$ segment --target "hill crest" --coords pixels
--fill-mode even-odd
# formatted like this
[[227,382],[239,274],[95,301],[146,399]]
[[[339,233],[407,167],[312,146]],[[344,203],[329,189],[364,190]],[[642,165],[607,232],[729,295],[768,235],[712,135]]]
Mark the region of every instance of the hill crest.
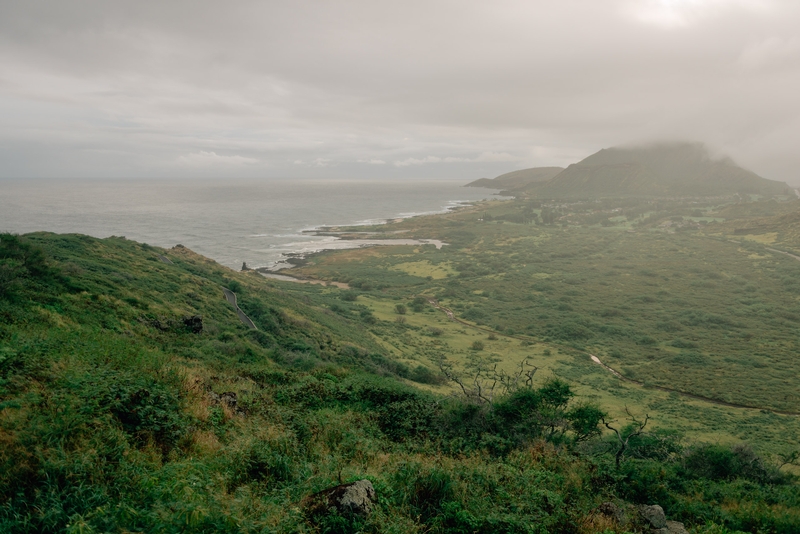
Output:
[[714,157],[706,145],[692,142],[674,142],[631,147],[615,147],[603,149],[576,163],[570,165],[547,180],[527,180],[523,177],[538,169],[519,170],[499,176],[494,181],[480,180],[467,185],[485,187],[513,180],[514,186],[506,188],[516,194],[548,198],[643,196],[647,197],[704,196],[728,196],[738,194],[754,194],[768,196],[784,194],[789,188],[786,183],[766,179],[738,165],[728,156]]

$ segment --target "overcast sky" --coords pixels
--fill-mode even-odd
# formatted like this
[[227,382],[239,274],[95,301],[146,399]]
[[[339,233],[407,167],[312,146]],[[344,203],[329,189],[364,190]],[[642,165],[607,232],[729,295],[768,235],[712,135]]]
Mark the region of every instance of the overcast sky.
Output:
[[0,177],[167,177],[174,176],[479,178],[529,166],[568,165],[604,147],[656,140],[702,140],[763,176],[800,185],[800,0],[727,0],[313,1],[70,1],[5,0],[0,3]]

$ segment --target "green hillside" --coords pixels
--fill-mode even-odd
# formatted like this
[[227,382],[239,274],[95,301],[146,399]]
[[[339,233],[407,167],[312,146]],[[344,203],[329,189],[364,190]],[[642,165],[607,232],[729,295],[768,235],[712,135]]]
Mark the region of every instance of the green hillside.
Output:
[[[631,416],[609,415],[596,398],[581,397],[564,378],[479,366],[482,344],[472,343],[473,374],[426,363],[423,353],[440,347],[442,333],[428,319],[440,313],[424,298],[394,297],[378,284],[414,284],[446,277],[446,265],[422,277],[424,265],[409,264],[373,286],[352,280],[351,289],[271,281],[254,272],[236,273],[179,245],[168,250],[120,239],[39,233],[22,236],[0,234],[0,533],[98,532],[197,533],[227,532],[548,533],[600,534],[652,531],[636,505],[660,504],[669,519],[683,522],[697,534],[741,531],[787,533],[800,530],[800,494],[795,476],[747,445],[689,442],[663,426],[645,425],[641,407],[631,406]],[[329,504],[327,491],[363,479],[375,488],[370,507],[356,509]],[[395,346],[419,346],[417,364],[395,357]],[[766,411],[748,422],[777,421],[777,415]],[[239,311],[226,300],[223,289],[236,294]],[[239,314],[245,314],[256,328],[245,325]],[[461,384],[445,387],[448,376]]]
[[[719,212],[723,215],[731,213],[735,215],[717,228],[709,228],[708,233],[721,234],[730,239],[759,242],[772,248],[795,255],[800,255],[800,202],[794,201],[781,206],[784,209],[772,209],[772,216],[767,216],[758,209],[750,209],[751,216],[747,217],[740,214],[753,204],[768,204],[766,203],[753,203],[737,204]],[[774,208],[770,204],[768,208]]]
[[634,148],[614,148],[604,149],[567,168],[547,182],[529,186],[524,192],[542,198],[647,196],[651,197],[712,196],[729,196],[737,194],[778,195],[786,193],[788,186],[784,183],[766,179],[738,166],[728,158],[715,158],[701,143],[673,143]]
[[481,187],[495,189],[500,189],[506,191],[513,191],[523,189],[532,183],[545,182],[551,179],[565,169],[561,167],[537,167],[514,171],[501,175],[493,179],[483,178],[469,183],[464,187]]

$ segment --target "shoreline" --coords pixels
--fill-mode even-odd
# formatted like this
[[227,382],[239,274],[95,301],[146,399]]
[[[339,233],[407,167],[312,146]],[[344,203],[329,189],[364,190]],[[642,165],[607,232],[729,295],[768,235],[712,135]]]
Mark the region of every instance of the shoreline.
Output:
[[407,245],[422,245],[433,244],[438,249],[447,244],[439,240],[433,239],[362,239],[344,237],[356,234],[367,235],[374,235],[401,234],[409,230],[399,230],[392,232],[366,232],[338,230],[342,228],[349,228],[361,226],[380,226],[398,223],[411,218],[426,216],[446,214],[470,207],[488,199],[471,201],[449,201],[447,207],[443,210],[409,214],[382,219],[358,222],[353,224],[337,225],[323,225],[308,229],[300,230],[301,234],[323,237],[331,237],[335,239],[311,250],[302,252],[284,252],[281,259],[270,265],[250,268],[260,274],[288,271],[297,265],[301,264],[310,256],[324,252],[376,246]]

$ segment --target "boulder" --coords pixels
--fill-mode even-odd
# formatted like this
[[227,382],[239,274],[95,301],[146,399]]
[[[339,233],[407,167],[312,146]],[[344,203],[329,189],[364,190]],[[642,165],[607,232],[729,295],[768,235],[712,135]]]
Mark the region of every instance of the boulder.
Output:
[[675,521],[671,521],[667,520],[667,529],[669,534],[689,534],[682,523]]
[[371,511],[377,495],[372,484],[369,480],[363,479],[358,481],[326,489],[307,498],[304,503],[305,507],[310,515],[314,516],[334,512],[344,515],[353,514],[364,516],[368,515]]
[[662,529],[667,528],[667,521],[662,507],[658,505],[644,505],[639,507],[639,514],[644,520],[647,526],[653,529]]

